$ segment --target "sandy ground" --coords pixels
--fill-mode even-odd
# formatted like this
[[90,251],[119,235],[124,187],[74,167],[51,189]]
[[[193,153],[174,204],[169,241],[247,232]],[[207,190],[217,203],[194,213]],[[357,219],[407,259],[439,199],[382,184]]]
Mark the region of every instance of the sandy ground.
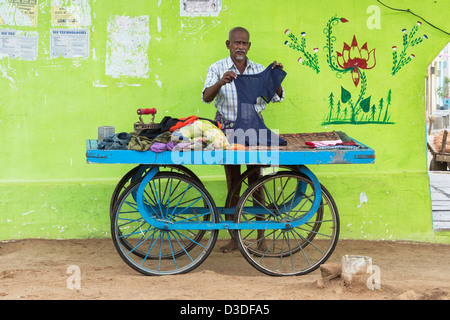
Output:
[[[260,273],[244,260],[239,251],[226,254],[220,252],[220,242],[216,244],[214,250],[205,262],[192,272],[183,275],[152,277],[144,276],[133,270],[124,263],[116,252],[111,239],[96,240],[25,240],[4,242],[0,243],[0,300],[37,299],[88,300],[97,299],[208,300],[212,299],[227,300],[249,300],[335,299],[390,300],[405,299],[409,300],[416,299],[450,300],[450,246],[446,245],[340,240],[328,263],[339,263],[345,254],[370,256],[374,264],[380,268],[381,290],[371,290],[361,285],[346,285],[338,278],[319,286],[317,280],[322,279],[321,272],[317,270],[307,275],[294,277],[271,277]],[[79,289],[69,289],[67,285],[71,265],[77,265],[81,273]]]

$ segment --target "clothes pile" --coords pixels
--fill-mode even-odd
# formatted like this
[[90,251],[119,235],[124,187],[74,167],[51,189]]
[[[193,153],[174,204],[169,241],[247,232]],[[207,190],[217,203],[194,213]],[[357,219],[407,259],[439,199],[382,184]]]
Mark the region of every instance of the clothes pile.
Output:
[[145,151],[149,150],[158,153],[165,151],[202,150],[226,149],[230,146],[227,139],[224,134],[220,129],[221,127],[220,123],[204,118],[200,118],[196,116],[191,116],[184,118],[180,118],[164,117],[162,121],[158,125],[151,129],[145,129],[139,132],[133,132],[129,133],[123,132],[106,137],[103,141],[98,144],[98,149],[113,150],[128,150]]

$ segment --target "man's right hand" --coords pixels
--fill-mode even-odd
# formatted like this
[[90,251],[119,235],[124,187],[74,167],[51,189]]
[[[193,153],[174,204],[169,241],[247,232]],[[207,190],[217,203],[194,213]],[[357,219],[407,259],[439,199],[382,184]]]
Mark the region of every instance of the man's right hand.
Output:
[[212,101],[216,96],[220,90],[221,87],[226,84],[232,82],[235,78],[236,80],[237,76],[235,72],[231,71],[226,71],[228,72],[225,72],[220,80],[212,86],[207,88],[203,91],[203,100],[208,103]]
[[233,80],[237,78],[237,76],[235,72],[231,71],[228,71],[224,73],[222,77],[219,81],[220,85],[222,86],[233,81]]

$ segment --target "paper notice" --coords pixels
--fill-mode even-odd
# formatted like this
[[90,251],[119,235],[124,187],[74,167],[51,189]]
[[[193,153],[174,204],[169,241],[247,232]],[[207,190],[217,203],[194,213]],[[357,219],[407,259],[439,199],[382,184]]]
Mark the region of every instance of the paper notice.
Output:
[[38,32],[29,32],[13,30],[0,30],[0,56],[7,56],[14,59],[17,58],[24,60],[33,61],[37,59],[38,53]]
[[51,18],[52,26],[65,26],[69,27],[90,26],[91,24],[91,9],[89,4],[89,0],[51,0]]
[[180,0],[180,16],[218,16],[221,9],[221,0]]
[[112,16],[108,23],[107,29],[108,33],[106,58],[105,67],[105,73],[115,78],[125,76],[143,78],[148,78],[149,68],[148,52],[149,42],[149,16],[130,17],[128,16]]
[[51,36],[50,41],[50,58],[56,58],[60,56],[66,58],[74,58],[78,57],[89,58],[89,29],[50,29]]
[[37,27],[38,13],[38,0],[0,0],[0,25],[18,26],[22,26]]

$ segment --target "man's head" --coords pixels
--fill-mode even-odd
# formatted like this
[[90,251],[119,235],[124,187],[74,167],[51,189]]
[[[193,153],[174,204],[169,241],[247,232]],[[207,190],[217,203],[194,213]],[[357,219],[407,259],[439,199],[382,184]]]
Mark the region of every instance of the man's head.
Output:
[[236,27],[229,31],[229,38],[226,42],[226,46],[230,51],[230,55],[232,59],[238,61],[246,59],[247,53],[249,50],[251,45],[250,40],[250,35],[248,31],[244,28],[240,27]]

